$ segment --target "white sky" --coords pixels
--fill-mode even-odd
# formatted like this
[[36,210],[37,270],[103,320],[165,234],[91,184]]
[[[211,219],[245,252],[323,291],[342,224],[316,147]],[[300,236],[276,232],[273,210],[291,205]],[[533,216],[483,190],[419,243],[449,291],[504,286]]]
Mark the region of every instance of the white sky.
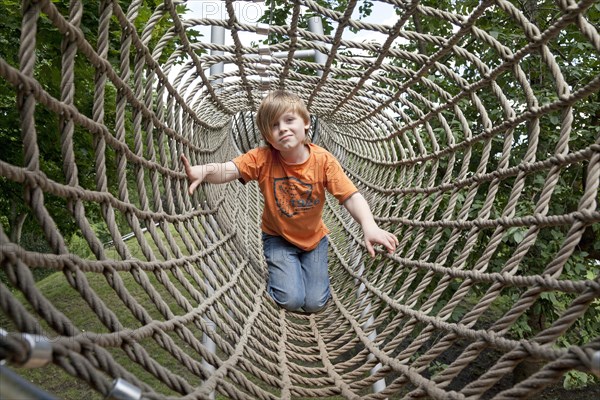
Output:
[[[192,18],[228,19],[228,15],[223,1],[215,0],[188,0],[187,5],[190,10],[186,17]],[[255,24],[263,14],[265,6],[265,2],[237,1],[233,3],[237,18],[241,23]],[[386,3],[374,2],[372,14],[361,21],[392,26],[397,20],[397,16],[392,5]],[[357,41],[361,42],[367,40],[375,40],[382,43],[386,36],[377,32],[365,31],[354,34],[347,29],[344,34],[344,39]],[[248,32],[239,33],[244,45],[249,45],[251,41],[256,41],[265,37]],[[210,28],[203,26],[200,30],[206,40],[210,40]],[[232,44],[230,36],[226,35],[226,45]],[[358,7],[356,7],[353,18],[358,19]]]
[[[223,20],[229,17],[224,2],[220,0],[188,0],[187,5],[189,11],[183,18],[188,19],[198,19],[202,18]],[[237,1],[232,4],[239,22],[251,25],[255,25],[264,12],[265,6],[264,1],[253,2],[249,1]],[[398,18],[392,5],[375,1],[373,5],[372,14],[360,21],[374,24],[393,26]],[[364,30],[355,34],[346,28],[343,39],[359,42],[372,41],[383,44],[388,36],[377,32]],[[260,40],[264,40],[265,36],[250,32],[238,32],[241,41],[243,46],[250,46]],[[199,40],[210,43],[211,33],[211,28],[207,26],[200,26],[193,27],[204,36]],[[233,41],[227,29],[225,35],[225,45],[233,45]],[[225,72],[236,70],[236,66],[232,64],[225,64]],[[170,77],[173,79],[180,69],[176,66],[171,70]],[[353,13],[353,19],[358,19],[358,5]],[[362,53],[354,49],[357,54]]]

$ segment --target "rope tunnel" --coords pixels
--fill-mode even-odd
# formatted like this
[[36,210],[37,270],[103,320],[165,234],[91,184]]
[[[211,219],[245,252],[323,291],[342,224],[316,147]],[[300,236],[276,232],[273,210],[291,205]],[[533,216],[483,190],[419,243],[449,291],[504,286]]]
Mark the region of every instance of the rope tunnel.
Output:
[[[28,0],[2,3],[0,67],[2,226],[0,234],[0,354],[4,396],[33,392],[60,398],[159,399],[422,398],[441,399],[534,398],[567,379],[598,385],[600,374],[600,58],[600,6],[597,1],[425,1],[381,0],[233,2]],[[398,237],[400,244],[392,255],[378,248],[376,258],[367,255],[360,228],[334,198],[328,196],[323,217],[328,229],[332,301],[324,311],[312,314],[288,312],[276,306],[265,293],[267,273],[260,233],[262,197],[255,183],[204,184],[190,197],[179,155],[184,154],[195,164],[223,162],[262,144],[253,116],[265,93],[281,88],[302,96],[311,114],[311,140],[334,154],[369,203],[378,224]]]

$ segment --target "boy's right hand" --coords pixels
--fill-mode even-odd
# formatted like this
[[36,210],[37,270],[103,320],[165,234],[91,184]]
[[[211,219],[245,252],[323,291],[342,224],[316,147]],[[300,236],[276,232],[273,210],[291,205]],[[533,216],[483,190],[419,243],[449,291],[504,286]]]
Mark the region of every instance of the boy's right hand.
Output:
[[188,160],[183,153],[180,157],[184,165],[186,175],[190,184],[188,190],[189,194],[192,195],[195,190],[203,181],[205,177],[205,169],[199,165],[195,166],[191,166]]

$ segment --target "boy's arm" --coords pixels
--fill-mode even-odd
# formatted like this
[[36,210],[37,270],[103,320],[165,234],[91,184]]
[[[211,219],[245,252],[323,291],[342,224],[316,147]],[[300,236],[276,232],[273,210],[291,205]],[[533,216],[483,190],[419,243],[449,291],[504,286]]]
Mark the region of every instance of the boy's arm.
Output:
[[181,159],[184,165],[185,171],[190,185],[188,190],[191,195],[198,186],[203,182],[218,184],[229,182],[240,178],[241,174],[235,164],[231,161],[223,163],[213,163],[191,166],[185,155],[181,154]]
[[390,254],[394,252],[399,242],[395,235],[379,228],[374,219],[368,203],[361,194],[357,192],[347,199],[343,204],[352,216],[361,226],[363,230],[365,244],[370,255],[374,258],[375,254],[373,245],[380,244],[384,246]]

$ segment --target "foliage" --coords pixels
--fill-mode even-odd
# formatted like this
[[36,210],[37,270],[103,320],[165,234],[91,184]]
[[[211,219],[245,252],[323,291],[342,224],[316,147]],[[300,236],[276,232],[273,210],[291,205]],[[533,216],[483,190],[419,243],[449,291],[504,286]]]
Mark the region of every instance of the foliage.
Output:
[[[575,24],[569,24],[561,34],[547,43],[568,87],[573,92],[599,74],[600,57]],[[573,295],[558,291],[547,291],[542,293],[530,309],[513,324],[509,334],[516,338],[531,338],[557,320],[575,300]],[[404,98],[415,106],[413,110],[402,103],[395,104],[410,118],[418,119],[418,112],[432,109],[430,104],[443,104],[447,100],[432,88],[436,86],[450,96],[457,96],[464,86],[456,84],[456,79],[439,69],[432,69],[426,77],[430,84],[418,80]],[[600,274],[600,227],[596,224],[586,230],[578,246],[564,266],[560,279],[569,280],[597,279]],[[582,163],[565,166],[561,169],[546,215],[562,215],[576,211],[585,188],[587,164]],[[528,276],[541,274],[546,266],[552,263],[563,245],[568,231],[568,226],[540,228],[535,241],[519,265],[519,274]],[[476,22],[475,27],[513,51],[526,47],[532,40],[514,18],[499,7],[490,7]],[[600,136],[600,94],[595,94],[575,104],[569,140],[569,152],[575,152],[588,146]],[[556,79],[538,50],[518,62],[540,106],[558,100]],[[497,168],[506,142],[510,143],[509,167],[522,163],[531,143],[528,139],[535,127],[529,122],[518,125],[512,133],[491,138],[491,157],[487,165],[488,172]],[[555,155],[560,144],[561,124],[565,116],[555,112],[540,117],[535,160],[545,160]],[[581,345],[600,335],[600,304],[592,304],[586,313],[557,342],[562,346]],[[445,39],[453,36],[459,27],[449,20],[445,20],[437,14],[415,13],[408,21],[405,29],[434,38]],[[465,139],[464,128],[452,109],[441,112],[455,137],[447,137],[446,128],[435,119],[429,121],[436,143],[424,134],[419,140],[428,152]],[[515,211],[515,217],[534,215],[548,177],[548,170],[528,174]],[[562,14],[555,2],[526,0],[514,4],[541,32],[552,25]],[[528,234],[526,227],[510,227],[504,232],[501,242],[489,263],[489,271],[500,272]],[[493,46],[469,33],[457,45],[468,51],[491,70],[502,63],[502,56]],[[485,71],[472,61],[458,53],[449,53],[439,62],[469,84],[481,80]],[[512,70],[499,75],[496,80],[517,114],[531,106]],[[505,121],[508,115],[491,87],[481,87],[476,93],[494,126]],[[261,21],[277,25],[288,25],[294,4],[277,0],[270,0]],[[442,157],[427,171],[436,177],[436,185],[441,185],[445,170],[456,175],[466,156],[465,152],[457,151],[450,157]],[[481,3],[476,0],[461,1],[422,1],[419,5],[469,16]],[[397,41],[395,48],[411,54],[433,55],[441,49],[438,41],[422,39]],[[482,133],[484,128],[480,110],[473,105],[472,97],[459,100],[457,106],[464,114],[473,136]],[[501,218],[512,195],[515,177],[501,181],[489,218]],[[503,291],[498,301],[504,313],[517,301],[526,289],[509,288]],[[482,183],[470,208],[469,219],[476,219],[486,199],[489,183]],[[483,230],[467,263],[474,265],[485,250],[492,232]],[[406,70],[419,71],[423,66],[414,59],[399,58],[391,59],[391,64]],[[483,143],[475,143],[470,154],[469,168],[472,172],[481,162]],[[434,219],[441,219],[450,205],[449,193],[442,193]],[[467,298],[452,312],[451,321],[459,321],[468,309],[471,299]],[[432,311],[440,310],[456,290],[459,282],[453,282]],[[347,1],[321,1],[317,3],[338,12],[344,12]],[[586,383],[581,373],[566,375],[565,387]],[[595,4],[587,12],[586,19],[591,22],[600,20],[600,5]],[[388,70],[380,75],[396,82],[405,82],[409,77]],[[426,202],[425,214],[434,206],[434,197],[420,194],[417,203]],[[433,260],[443,251],[446,240],[439,240],[427,260]],[[283,43],[291,40],[285,34],[270,34],[269,43]],[[324,17],[324,32],[331,35],[335,27],[330,19]],[[372,3],[366,1],[361,7],[361,16],[370,15]],[[465,191],[457,194],[456,211],[466,200]],[[481,298],[484,288],[472,287],[473,299]],[[300,28],[306,28],[310,12],[300,19]],[[462,249],[465,242],[463,237],[454,245],[454,249]],[[429,244],[422,242],[416,254],[422,254]],[[381,80],[372,83],[387,89],[388,82]],[[448,239],[453,232],[447,228],[441,235]],[[417,138],[408,138],[412,145],[416,146]],[[408,292],[412,291],[419,279],[415,279]],[[309,76],[313,71],[298,70]],[[345,55],[352,56],[351,51],[342,50]],[[358,69],[352,65],[343,65],[348,69]],[[429,284],[433,291],[435,281]],[[398,15],[405,12],[397,8]]]
[[[105,332],[107,328],[101,323],[95,312],[93,312],[77,290],[70,286],[62,275],[55,274],[37,282],[38,289],[51,304],[66,315],[76,328],[83,332]],[[85,381],[72,378],[62,367],[51,364],[43,368],[25,369],[16,367],[15,372],[42,389],[65,400],[88,399],[101,399],[100,393],[93,391]],[[94,289],[95,293],[117,316],[120,324],[128,328],[139,327],[141,323],[122,302],[117,293],[109,284],[105,276],[98,273],[85,273],[87,281]],[[153,357],[156,362],[172,371],[193,380],[185,366],[154,341],[144,342],[144,348]],[[137,283],[133,275],[128,272],[118,272],[124,285],[138,304],[150,313],[157,313],[153,317],[160,318],[154,304],[143,287]],[[125,367],[138,378],[150,385],[156,385],[156,378],[138,364],[134,362],[119,348],[113,349],[109,347],[108,350],[117,362]],[[72,252],[83,258],[92,257],[83,238],[74,233],[71,241],[73,245]],[[12,323],[0,310],[0,327],[11,330]],[[43,319],[40,323],[43,331],[51,338],[55,332]],[[170,309],[179,307],[173,296],[164,296]],[[147,274],[149,281],[156,288],[162,288],[155,275]],[[25,305],[29,312],[33,312],[21,293],[14,293],[15,297]],[[133,254],[141,254],[141,249],[132,241],[129,245]],[[151,242],[150,234],[146,233],[146,238]],[[177,284],[177,280],[172,277],[172,283]],[[178,245],[184,247],[179,238]],[[175,230],[171,227],[171,233],[176,234]],[[170,391],[166,394],[177,394]]]
[[[548,42],[548,49],[553,56],[569,89],[573,92],[597,76],[600,70],[600,56],[575,24],[570,24],[558,36]],[[575,296],[561,291],[545,291],[520,319],[512,325],[510,333],[514,338],[530,338],[556,321],[573,303]],[[560,276],[561,280],[595,280],[600,274],[600,227],[596,224],[586,229],[576,249],[565,264]],[[569,226],[540,227],[535,242],[520,261],[518,274],[528,276],[542,274],[544,268],[553,262],[565,242]],[[577,210],[584,191],[587,177],[587,162],[562,166],[546,215],[563,215]],[[595,143],[600,135],[600,94],[593,94],[574,105],[568,151],[575,152]],[[527,46],[532,40],[515,20],[498,7],[491,7],[476,21],[476,27],[514,51]],[[539,106],[558,100],[557,82],[541,53],[534,51],[519,62]],[[487,172],[493,171],[498,165],[506,140],[510,143],[509,167],[522,163],[532,144],[528,139],[535,128],[529,121],[515,127],[512,136],[500,134],[491,139],[491,157],[487,165]],[[600,304],[597,300],[557,342],[563,347],[587,343],[600,336]],[[554,112],[540,117],[535,160],[545,160],[557,153],[564,115]],[[549,170],[528,174],[515,211],[515,217],[534,215],[538,206],[541,192],[548,181]],[[513,3],[541,32],[553,24],[563,14],[553,1],[545,0]],[[489,262],[488,271],[500,272],[529,233],[526,227],[511,227],[505,231],[500,244]],[[452,37],[458,27],[435,16],[418,14],[409,23],[406,29],[442,38]],[[517,114],[530,107],[524,89],[517,80],[513,69],[498,75],[496,81]],[[491,69],[500,65],[503,57],[488,43],[468,34],[458,44]],[[459,53],[451,53],[439,62],[470,84],[483,78],[483,70]],[[486,110],[494,127],[508,118],[496,94],[488,87],[482,87],[476,93]],[[489,218],[501,218],[514,188],[515,177],[501,180]],[[459,101],[458,107],[464,114],[473,135],[482,133],[484,129],[480,111],[473,104],[471,97]],[[477,1],[453,2],[449,1],[421,2],[421,5],[460,13],[467,16],[481,3]],[[455,79],[437,69],[425,77],[451,96],[457,95],[462,89]],[[437,185],[445,171],[450,171],[454,176],[467,155],[460,150],[437,161]],[[396,49],[432,56],[441,48],[435,42],[413,40],[397,44]],[[489,243],[492,232],[483,229],[468,261],[469,265],[475,265]],[[434,104],[444,104],[445,98],[421,81],[410,88]],[[526,289],[504,289],[498,302],[503,304],[503,312],[510,309]],[[451,109],[443,113],[457,142],[464,139],[464,130]],[[468,219],[476,219],[488,193],[484,183],[477,192]],[[448,142],[445,129],[435,118],[429,122],[440,148]],[[593,378],[581,373],[573,373],[566,376],[564,384],[569,387],[590,383]],[[482,144],[476,143],[470,154],[469,170],[473,170],[480,162]],[[392,64],[415,71],[423,67],[415,61],[396,58]],[[409,94],[405,98],[423,112],[432,109],[422,98]],[[585,17],[590,22],[600,20],[600,5],[596,4],[589,8]],[[448,208],[450,192],[444,194],[434,219],[439,219]],[[424,133],[421,138],[428,153],[434,150],[434,144]],[[446,243],[441,240],[428,259],[434,260]],[[389,71],[385,76],[395,81],[404,81],[408,78]],[[417,111],[399,104],[409,118],[418,118]],[[473,298],[481,298],[485,289],[473,287]],[[430,210],[434,201],[430,195],[419,201],[426,201]],[[455,211],[466,197],[459,194]],[[454,249],[463,249],[460,238]],[[451,320],[459,318],[461,313],[456,313]],[[449,298],[444,298],[439,300],[443,305]],[[417,254],[426,250],[423,244]],[[451,233],[445,232],[442,237],[449,237]],[[448,297],[455,290],[447,290]]]
[[[575,91],[597,74],[600,69],[600,59],[579,29],[570,23],[564,33],[547,43],[568,86]],[[60,99],[62,43],[63,37],[46,16],[41,14],[38,26],[34,76],[46,92]],[[35,112],[40,168],[51,179],[65,184],[65,169],[60,140],[60,117],[39,104]],[[24,166],[24,156],[16,89],[0,78],[0,160],[16,166]],[[575,299],[571,294],[545,291],[526,314],[512,325],[510,333],[514,338],[529,338],[556,321]],[[597,279],[600,274],[600,229],[597,223],[586,230],[576,250],[565,265],[560,278],[566,280]],[[586,182],[586,164],[574,164],[562,169],[546,214],[562,215],[576,210]],[[600,137],[600,94],[594,94],[575,105],[568,151],[581,150]],[[568,233],[563,226],[540,229],[535,242],[518,266],[523,275],[539,274],[556,256]],[[0,58],[18,68],[21,26],[21,0],[0,0]],[[477,20],[476,27],[501,43],[510,43],[511,49],[520,49],[532,41],[511,17],[494,6]],[[45,195],[45,204],[72,252],[86,258],[90,253],[87,243],[81,235],[65,199]],[[543,105],[558,99],[555,80],[539,53],[534,53],[519,63],[525,74],[538,102]],[[80,126],[75,126],[74,148],[80,187],[93,189],[97,185],[93,134]],[[0,181],[0,222],[5,233],[13,230],[17,216],[31,212],[20,185],[2,177]],[[597,300],[557,342],[562,347],[586,343],[600,336],[600,305]],[[80,112],[91,118],[96,68],[81,54],[75,64],[76,93],[74,103]],[[537,160],[545,160],[554,154],[558,145],[563,114],[551,113],[540,118],[539,142],[535,151]],[[528,234],[525,228],[513,227],[505,230],[502,240],[489,264],[489,271],[500,271]],[[517,4],[526,17],[542,30],[554,23],[560,14],[555,2],[526,0]],[[451,37],[456,31],[457,26],[434,15],[417,14],[408,22],[407,29],[441,38]],[[547,171],[528,175],[515,215],[532,216],[547,178]],[[457,45],[469,51],[488,67],[493,68],[501,63],[501,55],[488,44],[468,35]],[[529,107],[523,89],[509,70],[496,79],[517,113]],[[25,229],[20,241],[23,248],[44,253],[52,251],[34,217],[25,218]],[[468,83],[479,81],[484,72],[469,60],[455,54],[440,61]],[[528,150],[531,125],[527,122],[517,127],[510,142],[510,167],[521,163]],[[85,1],[81,29],[92,48],[97,46],[99,0]],[[265,14],[260,20],[275,25],[287,25],[294,4],[283,0],[268,0]],[[492,88],[484,87],[476,92],[494,125],[506,120],[506,114]],[[455,11],[467,16],[481,3],[477,0],[445,1],[422,1],[420,5]],[[116,103],[122,94],[109,82],[105,88],[105,125],[113,132],[116,124]],[[120,46],[123,31],[114,17],[111,21],[109,61],[117,72],[121,61]],[[435,41],[412,40],[396,43],[397,49],[413,54],[433,55],[440,47]],[[489,218],[501,218],[510,197],[514,179],[505,179],[500,186]],[[422,81],[410,88],[424,98],[408,98],[420,111],[428,109],[423,99],[439,104],[445,100]],[[98,204],[86,204],[86,214],[96,235],[103,241],[110,239]],[[480,112],[468,98],[458,104],[474,133],[481,133],[484,128]],[[463,88],[438,70],[425,77],[451,96],[458,94]],[[144,1],[134,23],[139,35],[161,0]],[[116,152],[109,148],[105,152],[110,193],[117,193]],[[456,171],[467,155],[457,151],[455,159],[443,158],[436,167],[438,184],[441,178],[440,171]],[[492,157],[488,164],[488,172],[497,167],[507,137],[499,135],[491,139]],[[152,50],[173,22],[168,15],[162,18],[153,32],[148,46]],[[506,289],[498,300],[504,311],[517,301],[524,290]],[[587,384],[593,378],[573,370],[566,377],[564,386],[573,387]],[[483,231],[469,262],[472,266],[485,249],[491,232]],[[452,111],[444,114],[457,140],[464,140],[464,131]],[[474,200],[469,219],[476,218],[487,194],[483,183]],[[316,0],[323,7],[343,13],[349,0]],[[433,120],[432,128],[439,146],[445,146],[449,140],[443,127]],[[394,65],[416,72],[422,66],[413,59],[395,59]],[[589,21],[600,21],[600,4],[594,4],[585,15]],[[158,62],[164,62],[180,43],[177,39],[169,42]],[[359,16],[371,15],[373,4],[369,0],[359,3]],[[285,43],[291,39],[285,34],[271,34],[268,43]],[[53,0],[54,4],[63,15],[68,15],[69,1]],[[471,156],[470,167],[477,166],[481,157],[477,143]],[[408,77],[389,71],[381,75],[400,83]],[[324,18],[324,34],[333,34],[335,26],[330,18]],[[450,319],[457,322],[468,309],[458,305]],[[128,106],[125,124],[127,132],[132,132],[132,112]],[[130,163],[127,175],[128,187],[135,187],[133,168]],[[430,256],[431,260],[442,252],[444,244],[441,240]],[[310,12],[300,18],[300,27],[307,30]],[[424,136],[423,147],[431,152],[436,145]],[[430,372],[435,373],[447,367],[440,363],[433,363]],[[446,195],[437,210],[446,210],[450,201]],[[433,198],[423,195],[428,210],[434,206]],[[417,117],[417,109],[405,109],[407,117]],[[197,37],[197,31],[187,30],[191,42]],[[447,293],[454,293],[459,283],[453,282]],[[135,146],[129,134],[125,141],[131,149]],[[124,216],[119,215],[121,227],[128,227]],[[130,1],[120,1],[122,8],[127,11]],[[134,189],[130,201],[139,203]],[[445,298],[436,305],[435,312],[444,305]],[[466,197],[461,194],[456,202],[462,204]],[[450,228],[443,231],[443,237],[450,237]],[[311,74],[315,72],[299,68],[298,72]],[[48,271],[36,272],[38,280]],[[178,12],[185,11],[185,5],[178,5]],[[385,82],[374,83],[385,88]]]
[[[276,26],[283,26],[289,24],[294,7],[293,3],[283,0],[267,0],[265,3],[265,12],[258,22],[266,23]],[[311,17],[318,16],[322,17],[323,30],[325,35],[331,35],[335,27],[333,20],[310,10],[300,15],[298,26],[302,29],[308,30],[308,21]],[[343,14],[346,10],[348,5],[348,0],[317,0],[316,3],[326,9]],[[358,20],[372,14],[373,3],[369,0],[362,0],[358,8],[359,12]],[[290,39],[286,34],[270,33],[268,38],[262,42],[266,44],[276,44],[288,42]],[[297,72],[307,75],[313,74],[316,72],[305,68],[296,68]],[[351,31],[356,32],[356,29],[351,28]],[[335,59],[333,63],[338,63]]]
[[[78,186],[96,191],[96,159],[94,134],[78,124],[74,125],[73,140],[73,149],[76,165],[66,165],[61,142],[61,118],[41,104],[37,104],[35,110],[35,127],[39,152],[39,169],[51,180],[65,184],[67,169],[77,167]],[[56,99],[60,99],[61,83],[63,36],[42,11],[37,22],[34,76],[44,90]],[[15,232],[18,217],[26,215],[23,231],[30,234],[22,238],[21,245],[28,249],[44,248],[48,251],[56,251],[47,247],[44,233],[26,200],[22,186],[3,177],[0,180],[0,222],[4,231],[11,234]],[[0,79],[0,160],[16,166],[23,166],[25,161],[21,133],[19,109],[17,105],[17,90],[4,79]],[[22,20],[21,2],[16,0],[0,0],[0,57],[15,68],[19,67],[20,36]],[[92,119],[96,69],[83,53],[79,52],[75,59],[74,71],[75,85],[74,106],[85,116]],[[62,198],[45,193],[44,198],[45,207],[68,245],[79,229],[69,202]],[[91,0],[83,4],[80,28],[86,39],[93,48],[98,47],[99,12],[100,0]],[[120,48],[123,31],[117,19],[114,15],[110,22],[108,61],[117,72],[120,68],[121,56]],[[116,124],[116,105],[120,96],[114,85],[109,82],[104,86],[104,125],[114,134]],[[148,0],[140,6],[134,23],[140,37],[147,22],[161,2],[157,0]],[[105,153],[108,190],[117,196],[116,152],[108,146]],[[173,26],[171,17],[167,12],[157,23],[148,44],[151,52],[160,39]],[[99,233],[107,231],[101,217],[100,204],[85,204],[86,217]],[[169,42],[163,50],[160,61],[164,61],[178,47],[179,37]],[[67,20],[69,15],[69,0],[59,0],[51,2]],[[132,131],[131,107],[127,107],[124,125],[128,133]],[[118,224],[126,231],[130,230],[123,216],[117,213]],[[135,187],[135,173],[127,173],[128,187]],[[198,32],[191,29],[186,32],[191,41],[198,37]],[[134,146],[132,135],[127,135],[127,143],[133,150]],[[126,13],[130,2],[122,1],[120,5]],[[186,4],[176,6],[179,14],[185,12]],[[136,202],[136,190],[130,190],[134,197],[132,201]],[[136,51],[132,46],[132,58]],[[34,244],[30,240],[25,238],[35,238]],[[18,243],[21,238],[15,236]]]

